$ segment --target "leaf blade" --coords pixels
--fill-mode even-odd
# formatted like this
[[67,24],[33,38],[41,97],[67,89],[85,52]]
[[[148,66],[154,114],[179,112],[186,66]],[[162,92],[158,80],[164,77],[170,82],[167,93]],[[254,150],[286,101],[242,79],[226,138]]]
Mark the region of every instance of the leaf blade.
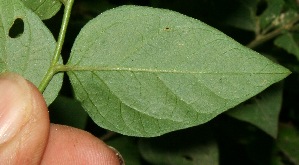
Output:
[[260,18],[260,24],[261,28],[264,28],[270,24],[278,17],[285,4],[286,3],[282,0],[268,0],[268,6],[266,10],[261,14],[259,18]]
[[299,144],[299,133],[297,129],[293,126],[291,125],[281,124],[279,129],[280,129],[278,136],[277,143],[277,145],[292,163],[297,164],[295,165],[299,164],[299,158],[298,154],[299,154],[298,150]]
[[281,109],[282,103],[282,97],[283,91],[282,84],[274,84],[276,85],[270,87],[255,97],[251,98],[250,102],[245,103],[238,106],[227,112],[227,114],[237,119],[248,122],[258,127],[270,135],[274,138],[276,138],[278,129],[279,115]]
[[[50,66],[50,62],[52,59],[56,43],[54,38],[50,32],[41,21],[38,16],[24,6],[23,3],[18,0],[9,1],[5,0],[1,0],[0,13],[2,16],[0,20],[0,73],[5,72],[15,72],[23,76],[37,86],[39,85],[47,71]],[[63,74],[59,73],[60,74],[55,75],[46,89],[44,95],[46,101],[48,105],[55,99],[59,91],[62,84],[62,78]],[[24,29],[22,33],[14,38],[11,37],[9,33],[10,29],[14,26],[14,22],[18,19],[22,20],[24,25]]]
[[77,97],[94,121],[103,127],[124,134],[136,136],[156,136],[172,131],[204,123],[221,113],[258,93],[273,83],[279,81],[289,74],[288,70],[268,60],[257,53],[239,44],[219,31],[199,21],[172,11],[151,8],[132,6],[124,6],[105,12],[86,25],[77,37],[67,66],[75,71],[68,72]]
[[48,19],[54,16],[60,9],[62,4],[60,1],[61,0],[37,0],[39,1],[33,0],[21,0],[24,4],[27,7],[37,14],[42,20]]
[[279,47],[285,49],[288,53],[293,54],[299,61],[299,48],[298,44],[299,34],[295,33],[291,33],[287,32],[288,33],[283,34],[275,39],[274,44]]
[[256,0],[243,0],[239,1],[235,1],[234,4],[235,2],[238,6],[238,7],[235,11],[234,9],[234,13],[229,16],[230,17],[226,18],[224,23],[242,29],[250,31],[256,31],[256,24],[257,20],[256,15],[258,3],[260,1]]
[[188,165],[200,164],[205,165],[219,165],[219,152],[218,145],[216,141],[212,130],[205,125],[184,130],[164,135],[160,137],[145,139],[140,139],[138,146],[141,154],[146,161],[154,165],[169,165],[173,164]]

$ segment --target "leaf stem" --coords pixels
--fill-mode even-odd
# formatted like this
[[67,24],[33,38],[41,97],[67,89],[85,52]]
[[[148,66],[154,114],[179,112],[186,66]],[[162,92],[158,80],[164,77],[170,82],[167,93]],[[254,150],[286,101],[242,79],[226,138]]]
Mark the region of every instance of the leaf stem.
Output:
[[280,28],[278,29],[277,29],[267,34],[263,35],[259,35],[252,41],[248,44],[246,46],[249,48],[253,49],[262,44],[268,41],[277,36],[281,33],[284,28]]
[[60,2],[64,4],[66,6],[68,2],[68,0],[60,0]]
[[108,131],[107,133],[100,137],[100,138],[102,141],[106,141],[119,134],[115,133],[117,132]]
[[279,35],[285,30],[292,30],[292,29],[294,26],[299,20],[299,14],[295,19],[291,21],[287,24],[286,24],[279,28],[268,33],[266,33],[269,29],[263,33],[257,35],[255,39],[248,44],[246,46],[252,49],[253,49],[262,44],[274,38]]
[[58,38],[55,51],[54,56],[51,62],[51,64],[46,74],[38,87],[39,91],[43,93],[46,88],[53,77],[57,72],[55,69],[55,67],[61,56],[60,56],[64,41],[66,32],[70,17],[71,13],[72,5],[73,7],[74,0],[68,0],[64,2],[65,7],[64,12],[62,23],[62,24]]

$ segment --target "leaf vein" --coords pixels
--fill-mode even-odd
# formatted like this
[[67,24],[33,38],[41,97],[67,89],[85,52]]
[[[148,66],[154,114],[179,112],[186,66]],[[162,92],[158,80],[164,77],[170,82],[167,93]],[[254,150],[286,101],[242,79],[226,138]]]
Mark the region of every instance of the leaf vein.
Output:
[[165,73],[184,74],[218,74],[223,75],[221,74],[231,75],[235,75],[254,74],[271,74],[269,75],[276,74],[287,74],[284,72],[244,72],[242,71],[238,72],[234,72],[232,71],[228,72],[214,71],[216,72],[208,71],[191,71],[171,69],[160,69],[144,68],[116,67],[100,67],[84,66],[80,66],[66,65],[59,71],[116,71],[123,72],[121,71],[140,72],[159,73]]

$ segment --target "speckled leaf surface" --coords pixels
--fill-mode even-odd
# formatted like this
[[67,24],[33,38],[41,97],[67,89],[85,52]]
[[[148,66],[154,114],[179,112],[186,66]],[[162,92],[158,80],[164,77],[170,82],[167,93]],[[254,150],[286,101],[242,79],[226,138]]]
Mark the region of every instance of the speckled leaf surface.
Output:
[[124,134],[134,136],[156,136],[176,130],[186,128],[205,123],[221,113],[233,107],[255,95],[274,83],[286,77],[290,72],[283,67],[274,63],[257,53],[241,45],[221,32],[207,25],[200,21],[172,11],[147,7],[123,6],[105,12],[89,22],[81,31],[74,44],[70,59],[66,65],[74,70],[68,72],[76,97],[95,122],[104,128]]
[[[5,72],[15,72],[21,75],[38,86],[50,66],[50,64],[54,51],[56,43],[54,38],[50,32],[42,22],[38,16],[24,6],[22,2],[18,0],[0,0],[0,49],[0,73]],[[48,105],[55,99],[62,84],[62,74],[56,74],[43,94]],[[13,28],[18,28],[18,34],[14,35],[10,34]],[[14,23],[19,21],[18,26]]]
[[48,19],[55,15],[60,9],[62,4],[60,1],[61,0],[21,0],[24,4],[27,7],[37,14],[41,19]]

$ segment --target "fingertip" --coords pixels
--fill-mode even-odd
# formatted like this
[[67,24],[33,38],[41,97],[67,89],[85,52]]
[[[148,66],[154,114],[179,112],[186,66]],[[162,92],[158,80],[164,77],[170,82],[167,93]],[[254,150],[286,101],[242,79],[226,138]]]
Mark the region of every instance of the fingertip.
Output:
[[39,164],[46,144],[49,130],[49,119],[47,107],[42,95],[34,85],[19,75],[14,73],[6,73],[0,75],[0,89],[1,93],[0,100],[0,137],[2,136],[2,144],[0,144],[0,164]]
[[23,125],[28,121],[31,114],[31,95],[30,88],[25,79],[18,75],[13,73],[5,73],[0,75],[0,89],[1,93],[0,98],[0,144],[6,143],[6,142],[11,140],[20,130]]
[[114,153],[117,157],[119,161],[120,165],[125,165],[124,159],[123,158],[119,151],[114,148],[115,147],[109,146],[108,146]]
[[44,155],[43,164],[75,164],[87,164],[110,165],[123,165],[120,161],[119,154],[113,150],[103,142],[94,136],[89,133],[85,131],[70,127],[66,126],[58,125],[54,124],[51,125],[49,141],[47,148]]

